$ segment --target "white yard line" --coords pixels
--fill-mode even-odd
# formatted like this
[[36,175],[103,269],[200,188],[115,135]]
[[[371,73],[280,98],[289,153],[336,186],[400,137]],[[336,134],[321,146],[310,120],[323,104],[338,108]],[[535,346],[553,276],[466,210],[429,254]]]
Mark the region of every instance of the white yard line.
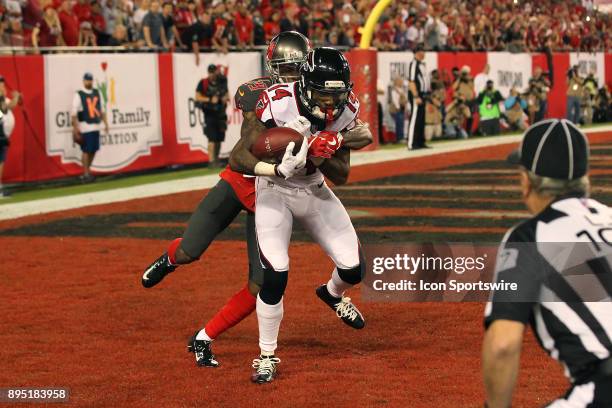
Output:
[[[27,216],[79,208],[87,206],[120,202],[136,199],[207,189],[213,187],[219,179],[219,175],[211,175],[207,176],[196,176],[188,178],[106,190],[97,192],[87,193],[0,205],[0,220],[12,219]],[[384,149],[368,152],[356,152],[351,154],[351,167],[388,161],[414,158],[491,146],[517,143],[521,139],[521,135],[513,135],[452,141],[436,144],[434,148],[409,151],[403,148],[393,149]],[[612,125],[588,130],[589,134],[608,131],[612,130]]]

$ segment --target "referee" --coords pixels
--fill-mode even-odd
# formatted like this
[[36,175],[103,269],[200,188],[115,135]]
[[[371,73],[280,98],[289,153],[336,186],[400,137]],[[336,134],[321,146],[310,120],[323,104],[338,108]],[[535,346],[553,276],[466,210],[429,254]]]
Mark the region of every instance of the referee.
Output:
[[419,44],[415,49],[414,59],[409,66],[409,102],[411,109],[411,114],[408,131],[407,146],[409,150],[421,149],[430,147],[425,144],[425,99],[428,95],[429,91],[429,82],[426,67],[424,60],[425,56],[423,45]]
[[571,385],[565,395],[550,403],[547,407],[592,408],[612,407],[612,268],[612,209],[588,197],[588,140],[572,123],[564,119],[551,119],[536,123],[526,131],[520,150],[509,155],[509,161],[520,166],[520,179],[522,198],[533,217],[508,231],[499,251],[496,267],[496,282],[516,283],[517,291],[493,291],[485,312],[485,333],[482,353],[484,379],[488,408],[510,407],[517,376],[525,326],[529,323],[543,348],[563,365]]

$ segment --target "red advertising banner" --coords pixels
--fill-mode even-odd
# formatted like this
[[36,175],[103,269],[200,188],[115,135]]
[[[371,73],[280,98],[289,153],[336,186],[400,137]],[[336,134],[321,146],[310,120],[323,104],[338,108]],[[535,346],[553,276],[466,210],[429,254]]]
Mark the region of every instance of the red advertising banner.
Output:
[[[133,69],[131,62],[135,54],[67,54],[22,56],[24,55],[0,56],[0,73],[5,79],[8,98],[14,90],[22,93],[23,101],[9,115],[14,122],[2,182],[9,183],[47,180],[79,175],[81,171],[79,147],[72,145],[70,133],[71,97],[80,85],[83,72],[93,72],[100,89],[104,91],[111,124],[111,134],[105,136],[107,151],[96,158],[99,172],[111,173],[135,171],[177,164],[188,164],[208,161],[206,151],[196,146],[201,143],[191,135],[198,126],[184,123],[193,112],[186,105],[195,85],[185,79],[186,69],[205,76],[205,64],[200,67],[177,63],[176,55],[165,53],[146,58],[146,73]],[[551,67],[545,54],[473,53],[428,53],[428,70],[437,69],[450,75],[451,68],[467,65],[475,77],[488,63],[491,68],[490,75],[504,92],[512,86],[523,89],[536,66],[553,73],[553,86],[548,95],[548,117],[564,117],[566,113],[567,72],[572,63],[585,72],[596,72],[602,85],[612,86],[612,54],[580,54],[554,53]],[[390,72],[410,59],[408,53],[378,53],[374,50],[353,50],[345,53],[351,65],[355,91],[361,102],[361,119],[368,122],[375,134],[378,127],[377,98],[377,80],[390,81]],[[261,66],[253,63],[255,55],[228,54],[226,62],[232,65],[233,82],[240,83],[261,74]],[[133,90],[137,81],[149,78],[142,89],[146,96]],[[230,116],[237,126],[241,118],[238,112]],[[124,149],[109,154],[111,147],[116,150],[118,143],[124,143]],[[140,69],[144,70],[145,58],[139,55]],[[132,135],[133,143],[122,138],[126,134]],[[377,137],[370,149],[376,149]],[[116,155],[125,154],[125,159],[119,159]]]

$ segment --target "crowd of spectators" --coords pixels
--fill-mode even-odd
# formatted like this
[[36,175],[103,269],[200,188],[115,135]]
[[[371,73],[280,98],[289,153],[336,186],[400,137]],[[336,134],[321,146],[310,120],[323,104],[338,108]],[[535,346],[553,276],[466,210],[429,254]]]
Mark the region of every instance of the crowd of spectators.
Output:
[[[109,45],[166,49],[191,48],[195,41],[201,47],[225,51],[230,47],[244,48],[264,44],[279,31],[296,30],[308,36],[315,45],[355,46],[361,40],[359,29],[377,0],[167,0],[3,0],[1,8],[0,40],[4,46],[31,46],[35,47]],[[429,50],[486,50],[535,51],[544,49],[559,50],[610,50],[612,25],[610,16],[593,9],[592,0],[397,0],[383,13],[373,41],[376,48],[388,50],[407,50],[421,42]]]
[[[522,131],[532,124],[544,119],[547,115],[548,105],[548,95],[551,89],[550,75],[537,66],[534,70],[533,75],[523,89],[512,87],[506,96],[494,87],[494,82],[489,76],[489,66],[485,65],[484,71],[473,77],[468,65],[461,68],[455,67],[449,75],[434,70],[430,73],[431,91],[426,100],[425,136],[427,141],[438,138],[467,138],[474,133],[482,135],[497,135],[504,131]],[[585,76],[581,76],[576,65],[569,70],[566,90],[567,102],[567,119],[578,125],[587,125],[593,123],[604,123],[612,120],[612,99],[606,86],[598,87],[598,81],[594,72],[590,72]],[[397,142],[401,142],[405,134],[403,121],[411,116],[407,106],[397,102],[397,98],[393,98],[393,92],[400,94],[407,92],[405,83],[397,76],[389,88],[390,96],[386,108],[393,119]],[[399,109],[404,113],[400,118],[396,114]]]

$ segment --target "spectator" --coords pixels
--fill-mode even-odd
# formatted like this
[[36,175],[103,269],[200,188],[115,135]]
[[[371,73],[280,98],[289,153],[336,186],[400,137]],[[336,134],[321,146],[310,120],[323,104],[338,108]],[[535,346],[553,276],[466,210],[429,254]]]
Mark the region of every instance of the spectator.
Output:
[[196,6],[195,1],[192,0],[188,2],[184,0],[178,1],[175,17],[176,26],[179,32],[181,39],[183,38],[182,35],[185,30],[190,26],[196,23],[198,20],[195,10],[196,10]]
[[92,13],[90,0],[78,0],[76,4],[73,6],[73,10],[74,14],[78,17],[79,22],[81,23],[85,21],[91,21],[91,13]]
[[456,95],[451,103],[446,107],[445,128],[445,136],[452,138],[460,138],[464,139],[468,138],[468,133],[463,127],[463,123],[472,116],[470,108],[466,103],[462,96]]
[[474,81],[470,74],[470,67],[466,65],[461,68],[460,73],[456,80],[454,82],[452,87],[454,96],[459,96],[470,109],[472,114],[467,118],[466,129],[468,136],[471,136],[473,125],[473,115],[476,111],[477,106],[475,102]]
[[268,42],[275,36],[280,33],[280,26],[279,22],[280,18],[280,12],[274,11],[272,14],[271,19],[267,21],[263,24],[263,28],[265,33],[266,42]]
[[489,64],[485,64],[485,66],[482,72],[477,75],[474,79],[474,86],[475,94],[477,95],[484,90],[486,86],[486,82],[490,79],[491,79],[489,75],[490,71],[490,66]]
[[294,23],[294,18],[292,18],[290,14],[292,10],[288,9],[285,9],[283,18],[281,19],[279,24],[280,30],[281,32],[288,31],[292,31],[296,30],[299,25]]
[[149,48],[161,48],[168,49],[168,44],[164,27],[164,21],[160,9],[160,5],[158,0],[152,0],[150,4],[150,9],[143,19],[142,24],[142,37],[144,41],[144,45]]
[[31,46],[32,36],[30,35],[26,35],[22,24],[20,19],[16,19],[10,18],[8,28],[4,31],[3,36],[3,41],[4,45],[12,47]]
[[74,46],[78,45],[79,35],[79,29],[80,25],[78,16],[74,12],[70,5],[70,0],[63,0],[60,7],[59,18],[62,30],[62,35],[64,42],[66,46]]
[[57,12],[48,4],[44,9],[43,19],[35,26],[32,32],[32,44],[34,48],[43,47],[51,47],[61,45],[65,45],[61,33],[62,33],[61,24]]
[[254,28],[253,19],[249,15],[247,7],[244,3],[240,3],[238,7],[238,11],[235,15],[234,20],[234,24],[236,29],[237,35],[238,45],[243,48],[247,46],[253,47],[254,43]]
[[583,84],[583,80],[579,75],[577,66],[573,66],[568,72],[568,83],[566,95],[567,95],[567,119],[577,125],[579,125],[581,120],[581,101]]
[[254,45],[263,45],[267,44],[266,39],[266,35],[265,33],[263,19],[260,12],[257,9],[253,14],[252,21],[253,19],[253,41]]
[[408,31],[406,23],[402,20],[398,25],[394,35],[394,42],[396,50],[406,50],[410,49],[410,45],[407,34]]
[[90,73],[85,73],[83,77],[83,88],[77,91],[74,96],[72,106],[72,111],[73,137],[74,142],[80,145],[82,152],[82,158],[83,174],[80,181],[87,183],[94,181],[95,179],[91,174],[90,169],[95,156],[100,146],[100,124],[104,122],[104,130],[108,135],[109,129],[106,114],[103,110],[99,91],[93,87],[93,75]]
[[135,31],[139,37],[139,39],[144,40],[142,36],[142,25],[145,17],[149,11],[150,7],[150,0],[135,0],[134,3],[137,7],[133,13],[132,20],[134,27]]
[[21,94],[17,91],[12,92],[11,98],[8,99],[6,85],[4,77],[0,76],[0,198],[9,196],[10,194],[8,190],[2,186],[2,182],[3,168],[10,143],[9,139],[10,139],[15,123],[15,119],[12,111],[21,101]]
[[407,96],[407,90],[402,77],[398,76],[394,78],[393,85],[390,91],[389,112],[393,118],[395,124],[396,142],[399,143],[403,141],[405,137],[404,126],[406,107],[408,101]]
[[485,89],[478,95],[477,102],[479,106],[480,123],[479,128],[482,135],[498,135],[500,132],[500,112],[499,103],[504,100],[499,91],[494,88],[493,80],[487,81]]
[[87,47],[85,46],[90,46],[94,47],[97,46],[97,40],[94,32],[93,32],[91,23],[87,21],[83,21],[80,26],[78,46]]
[[521,96],[515,87],[511,87],[510,94],[504,102],[505,111],[505,115],[509,125],[512,130],[525,130],[524,111],[528,107],[527,103]]
[[164,31],[167,43],[169,47],[173,48],[177,44],[182,48],[183,46],[178,30],[175,23],[173,14],[174,8],[173,3],[168,1],[163,4],[162,11],[162,18]]
[[101,6],[98,2],[94,2],[91,6],[91,18],[92,28],[96,36],[98,45],[103,46],[107,45],[108,39],[109,37],[106,33],[106,23],[105,19],[103,15]]
[[433,15],[429,17],[425,26],[425,43],[426,49],[438,51],[446,49],[446,39],[447,39],[449,30],[445,23],[440,19],[435,12]]
[[425,34],[423,26],[423,22],[421,19],[417,19],[414,25],[410,26],[407,31],[407,35],[408,47],[413,50],[417,45],[424,43],[424,36]]
[[195,63],[198,67],[200,60],[199,51],[201,47],[211,47],[212,43],[212,39],[214,32],[214,28],[210,14],[202,13],[197,21],[183,32],[182,37],[182,42],[193,51],[195,58]]
[[221,143],[225,140],[225,134],[227,127],[227,121],[226,106],[229,100],[229,95],[227,85],[227,78],[220,73],[215,65],[212,64],[208,66],[208,77],[200,81],[197,86],[195,99],[197,103],[203,111],[204,115],[204,135],[209,139],[208,148],[209,159],[211,167],[219,167],[219,155]]
[[126,27],[122,25],[116,25],[113,33],[111,37],[108,42],[108,45],[117,47],[120,46],[128,46],[129,44],[128,36],[128,32]]

